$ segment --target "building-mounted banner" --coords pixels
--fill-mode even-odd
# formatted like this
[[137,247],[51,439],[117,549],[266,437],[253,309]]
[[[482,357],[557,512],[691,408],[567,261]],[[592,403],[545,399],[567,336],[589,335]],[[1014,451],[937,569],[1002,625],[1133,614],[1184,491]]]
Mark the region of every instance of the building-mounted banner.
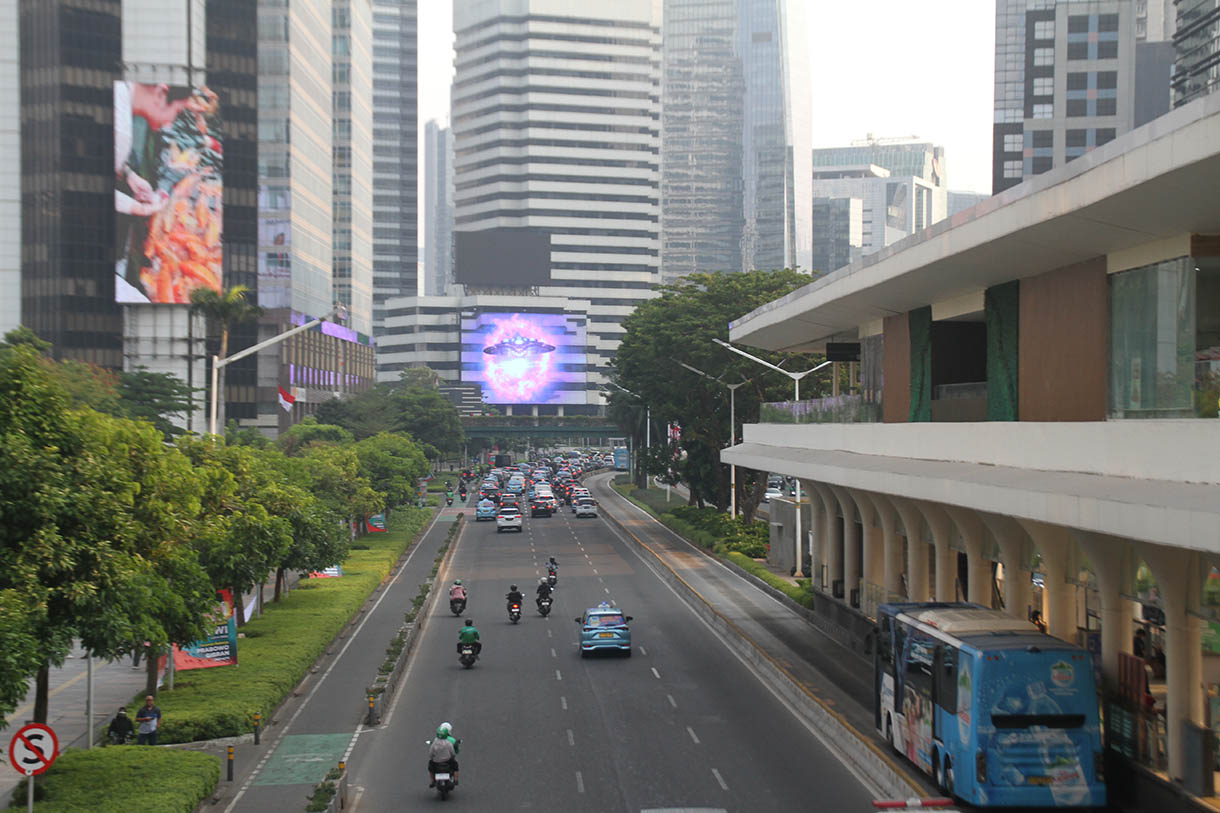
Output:
[[208,638],[191,643],[184,648],[174,647],[174,670],[179,671],[237,664],[237,631],[232,592],[228,589],[216,591],[219,602],[213,618],[214,626],[212,634]]
[[121,81],[114,84],[115,250],[115,301],[125,303],[189,304],[196,288],[222,291],[223,153],[218,96],[205,86],[197,88]]

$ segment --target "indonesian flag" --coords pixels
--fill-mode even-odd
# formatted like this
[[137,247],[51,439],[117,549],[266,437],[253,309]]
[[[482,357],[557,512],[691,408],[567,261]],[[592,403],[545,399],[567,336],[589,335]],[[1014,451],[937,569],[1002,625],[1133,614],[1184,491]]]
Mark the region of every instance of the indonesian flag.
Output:
[[286,411],[291,411],[296,400],[295,396],[286,391],[281,387],[278,388],[279,404]]

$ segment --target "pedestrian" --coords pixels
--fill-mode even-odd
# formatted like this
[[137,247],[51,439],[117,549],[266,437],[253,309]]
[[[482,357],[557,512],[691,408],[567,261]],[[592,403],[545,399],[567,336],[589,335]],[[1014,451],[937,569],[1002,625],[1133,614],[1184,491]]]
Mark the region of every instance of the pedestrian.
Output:
[[1148,655],[1147,636],[1147,631],[1142,627],[1136,630],[1133,641],[1133,653],[1137,658],[1146,659]]
[[162,719],[162,712],[154,703],[153,695],[148,695],[144,706],[137,712],[136,719],[138,726],[138,745],[157,745],[159,726]]
[[109,724],[107,733],[111,744],[125,744],[129,741],[133,732],[133,726],[131,721],[127,714],[126,708],[121,706],[116,715]]

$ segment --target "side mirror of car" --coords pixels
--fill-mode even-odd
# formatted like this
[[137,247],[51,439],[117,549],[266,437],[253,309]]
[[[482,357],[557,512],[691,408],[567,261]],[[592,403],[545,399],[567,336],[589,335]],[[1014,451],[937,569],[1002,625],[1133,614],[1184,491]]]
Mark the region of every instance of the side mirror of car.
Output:
[[582,618],[578,617],[573,620],[577,623],[582,623]]
[[625,616],[625,620],[626,622],[630,622],[633,620],[633,616]]

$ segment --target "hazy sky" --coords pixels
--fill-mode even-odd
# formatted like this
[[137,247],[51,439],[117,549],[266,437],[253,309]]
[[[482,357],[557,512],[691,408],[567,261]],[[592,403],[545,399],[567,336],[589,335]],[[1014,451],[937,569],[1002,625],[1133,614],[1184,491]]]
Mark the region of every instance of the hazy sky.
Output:
[[[994,61],[994,0],[806,0],[811,68],[813,147],[844,146],[871,133],[879,137],[917,136],[945,147],[950,189],[991,192],[991,132]],[[448,122],[449,87],[452,76],[452,0],[421,0],[419,7],[419,143],[422,167],[423,126],[430,118]],[[420,231],[422,243],[423,180],[420,176]]]

